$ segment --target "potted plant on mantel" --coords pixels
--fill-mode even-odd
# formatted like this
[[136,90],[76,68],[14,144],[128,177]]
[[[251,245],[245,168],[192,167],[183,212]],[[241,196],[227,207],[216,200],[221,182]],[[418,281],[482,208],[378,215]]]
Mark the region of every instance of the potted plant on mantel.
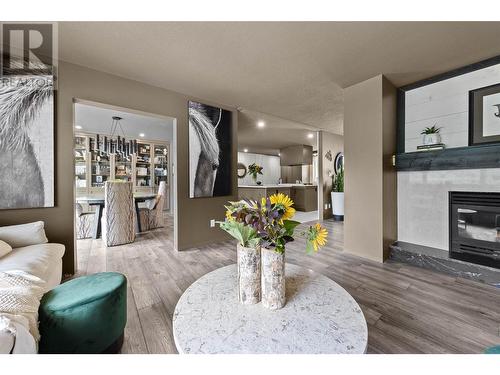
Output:
[[427,127],[423,129],[421,133],[423,136],[423,144],[426,145],[433,145],[441,143],[441,137],[439,133],[441,129],[441,128],[436,126],[436,125],[431,126],[433,127]]
[[252,177],[254,181],[257,185],[260,185],[260,181],[257,181],[257,178],[259,174],[262,175],[263,173],[263,167],[260,166],[255,163],[252,163],[252,164],[248,166],[248,172]]
[[332,212],[335,220],[344,221],[344,168],[342,167],[336,174],[332,176],[332,190],[331,194],[332,204]]
[[[294,215],[293,201],[286,195],[279,193],[266,198],[262,198],[261,202],[248,201],[232,202],[226,207],[226,220],[220,223],[220,227],[239,240],[237,249],[238,285],[239,294],[257,296],[255,291],[258,283],[261,291],[262,305],[272,310],[283,308],[286,302],[285,287],[285,247],[287,243],[294,240],[294,232],[299,222],[291,220]],[[310,253],[318,251],[320,247],[326,245],[327,230],[317,223],[304,230],[301,234],[306,240],[306,252]],[[243,246],[248,238],[247,244],[252,247],[247,248]],[[258,244],[254,241],[257,235],[258,239]],[[256,277],[260,278],[259,285]],[[251,304],[257,300],[253,298]],[[246,303],[240,298],[240,302]]]

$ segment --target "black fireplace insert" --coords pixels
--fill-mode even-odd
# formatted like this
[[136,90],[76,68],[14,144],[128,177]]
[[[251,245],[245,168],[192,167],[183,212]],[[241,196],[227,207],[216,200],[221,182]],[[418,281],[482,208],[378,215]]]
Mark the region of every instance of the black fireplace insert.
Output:
[[451,258],[458,259],[474,263],[500,268],[500,193],[470,192],[449,192],[449,235],[450,239],[449,254]]

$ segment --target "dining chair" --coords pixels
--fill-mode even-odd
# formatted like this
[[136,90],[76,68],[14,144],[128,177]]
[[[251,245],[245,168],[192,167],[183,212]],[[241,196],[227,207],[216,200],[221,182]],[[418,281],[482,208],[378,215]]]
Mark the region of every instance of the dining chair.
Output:
[[141,227],[143,231],[164,227],[164,208],[167,197],[167,187],[165,181],[161,181],[159,185],[158,193],[156,197],[145,202],[145,207],[139,208],[139,220],[141,220]]
[[76,203],[76,207],[75,211],[76,215],[76,233],[77,239],[84,239],[92,237],[92,230],[95,218],[95,213],[92,211],[85,211],[81,203]]
[[132,182],[116,181],[106,181],[105,186],[105,205],[102,217],[102,235],[105,245],[109,247],[134,242],[135,238],[134,218],[135,212],[134,206]]

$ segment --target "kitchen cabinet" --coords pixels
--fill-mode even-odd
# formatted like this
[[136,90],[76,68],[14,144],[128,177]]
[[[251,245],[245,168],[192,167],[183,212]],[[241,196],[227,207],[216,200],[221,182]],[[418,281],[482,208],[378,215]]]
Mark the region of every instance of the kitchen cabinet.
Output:
[[294,207],[296,210],[305,212],[317,210],[317,186],[311,185],[303,185],[283,186],[277,185],[253,186],[246,185],[242,186],[239,186],[238,191],[239,199],[247,199],[255,201],[259,201],[264,197],[274,194],[282,193],[288,195],[294,202]]
[[238,191],[239,199],[248,199],[256,201],[258,200],[260,201],[262,197],[267,197],[274,194],[282,193],[290,196],[290,187],[281,187],[272,185],[274,186],[254,186],[256,187],[251,186],[239,187]]
[[317,198],[317,186],[302,185],[304,186],[295,186],[291,189],[293,189],[292,199],[294,202],[294,208],[299,211],[309,212],[310,211],[314,211],[318,209]]

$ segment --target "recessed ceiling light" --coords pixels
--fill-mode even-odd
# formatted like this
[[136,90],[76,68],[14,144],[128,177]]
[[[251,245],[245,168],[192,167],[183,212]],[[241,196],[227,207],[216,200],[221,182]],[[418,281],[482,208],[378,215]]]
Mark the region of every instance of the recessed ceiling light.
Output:
[[75,128],[79,130],[82,129],[82,126],[78,125],[75,125]]
[[244,150],[245,153],[249,151],[248,150],[246,147]]
[[281,153],[278,153],[278,156],[281,156]]
[[263,121],[258,121],[257,124],[258,127],[261,128],[265,127],[265,122]]
[[310,139],[312,139],[314,136],[314,134],[312,133],[308,133],[307,137]]
[[144,133],[140,133],[139,136],[141,137],[145,137],[145,134]]

